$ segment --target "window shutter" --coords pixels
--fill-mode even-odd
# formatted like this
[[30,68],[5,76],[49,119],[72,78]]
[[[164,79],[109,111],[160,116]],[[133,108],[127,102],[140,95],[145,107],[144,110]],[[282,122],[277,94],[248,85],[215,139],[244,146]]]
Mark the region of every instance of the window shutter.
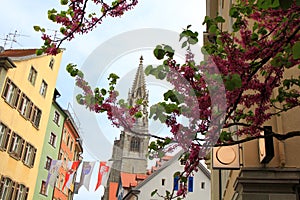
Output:
[[16,136],[14,132],[12,135],[12,137],[9,148],[8,152],[11,153],[12,153],[12,149],[14,144],[14,140],[15,142]]
[[23,163],[25,163],[27,153],[28,149],[28,144],[26,141],[26,144],[24,152],[22,159]]
[[195,177],[189,177],[188,182],[188,192],[193,192],[193,178]]
[[33,151],[31,154],[31,159],[32,157],[30,165],[32,168],[34,165],[36,154],[37,149],[35,147]]
[[177,176],[175,177],[174,178],[174,190],[177,191],[178,190],[178,186],[179,182],[178,184],[179,180],[179,177]]
[[13,103],[13,107],[16,108],[18,104],[20,98],[21,90],[18,88],[17,88],[14,95]]
[[18,158],[21,158],[23,150],[24,144],[25,143],[24,139],[21,138],[21,143],[18,148]]
[[11,130],[7,128],[5,135],[3,149],[6,150],[8,146],[9,141],[11,134]]

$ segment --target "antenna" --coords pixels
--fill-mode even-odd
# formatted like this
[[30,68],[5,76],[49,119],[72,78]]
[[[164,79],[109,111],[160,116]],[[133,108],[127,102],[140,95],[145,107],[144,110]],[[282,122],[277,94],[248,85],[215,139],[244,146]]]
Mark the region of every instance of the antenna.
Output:
[[4,39],[2,38],[0,38],[0,40],[4,40],[4,46],[3,44],[4,49],[5,47],[9,41],[10,43],[10,49],[12,49],[14,43],[16,43],[20,46],[21,46],[23,45],[19,43],[16,39],[16,37],[21,37],[19,36],[25,37],[29,37],[28,35],[18,34],[17,30],[15,30],[14,33],[8,33]]
[[52,29],[46,29],[55,33],[49,36],[52,36],[54,41],[56,40],[60,40],[61,38],[56,36],[58,35],[57,32],[59,31]]

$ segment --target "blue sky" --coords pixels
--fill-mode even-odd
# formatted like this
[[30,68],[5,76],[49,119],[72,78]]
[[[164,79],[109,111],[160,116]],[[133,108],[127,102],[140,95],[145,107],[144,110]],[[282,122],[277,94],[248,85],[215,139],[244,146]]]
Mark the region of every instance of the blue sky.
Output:
[[[97,116],[83,108],[78,106],[74,101],[74,96],[77,91],[74,85],[74,80],[66,73],[65,66],[69,63],[75,63],[89,75],[96,75],[93,79],[93,83],[99,85],[106,84],[105,80],[109,72],[114,72],[120,75],[122,84],[118,85],[124,99],[132,83],[131,79],[138,65],[140,55],[143,55],[145,67],[149,64],[159,64],[152,55],[153,43],[146,43],[159,37],[157,44],[164,43],[164,39],[173,44],[177,43],[170,39],[188,25],[192,24],[192,29],[197,31],[201,34],[205,28],[202,25],[205,14],[205,0],[140,0],[137,6],[120,18],[108,18],[92,32],[86,35],[81,35],[73,41],[63,44],[62,47],[66,49],[63,55],[62,63],[57,82],[57,88],[61,94],[61,96],[58,101],[63,108],[67,108],[69,103],[72,106],[79,122],[81,132],[84,142],[84,160],[92,161],[107,160],[110,156],[113,139],[119,135],[119,130],[115,128],[111,127],[110,123],[105,116]],[[35,25],[40,25],[48,29],[49,33],[53,32],[57,25],[51,23],[47,18],[47,10],[53,8],[59,8],[59,0],[1,0],[1,6],[3,8],[0,13],[0,38],[5,39],[8,34],[17,31],[18,36],[15,39],[18,43],[7,42],[5,48],[28,48],[37,48],[41,46],[42,42],[40,38],[40,33],[36,33],[32,27]],[[147,77],[148,82],[147,85],[150,95],[150,103],[160,100],[162,92],[156,92],[167,89],[167,83],[159,82]],[[86,191],[85,188],[81,188],[78,195],[75,195],[75,200],[86,199],[92,200],[98,199],[101,191],[93,192]],[[164,134],[165,129],[159,124],[151,121],[150,125],[151,131],[159,134]],[[91,189],[92,187],[96,180],[92,178]],[[0,39],[0,45],[4,46],[4,41]],[[182,58],[182,53],[177,56]],[[163,37],[158,33],[165,34]],[[139,41],[140,38],[141,43],[134,43]],[[98,165],[95,165],[96,172]]]

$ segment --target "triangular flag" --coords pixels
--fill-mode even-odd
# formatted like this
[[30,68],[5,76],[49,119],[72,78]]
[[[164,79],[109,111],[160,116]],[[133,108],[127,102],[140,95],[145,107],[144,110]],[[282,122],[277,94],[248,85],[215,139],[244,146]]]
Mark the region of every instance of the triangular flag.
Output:
[[73,180],[74,175],[76,171],[77,170],[80,163],[80,161],[69,161],[68,164],[68,171],[66,172],[65,179],[62,189],[63,191],[66,185],[69,190],[71,185],[71,184]]
[[83,163],[81,175],[79,186],[79,188],[83,185],[85,186],[87,190],[89,190],[89,186],[91,177],[95,163],[96,162],[90,162],[84,161]]
[[58,177],[59,170],[62,164],[62,160],[52,160],[51,163],[50,169],[49,169],[47,178],[46,183],[46,188],[48,184],[52,186],[53,188],[55,187],[55,183]]
[[105,174],[107,174],[109,170],[109,166],[106,165],[106,162],[100,162],[98,173],[98,178],[95,190],[96,191],[101,184],[102,181]]

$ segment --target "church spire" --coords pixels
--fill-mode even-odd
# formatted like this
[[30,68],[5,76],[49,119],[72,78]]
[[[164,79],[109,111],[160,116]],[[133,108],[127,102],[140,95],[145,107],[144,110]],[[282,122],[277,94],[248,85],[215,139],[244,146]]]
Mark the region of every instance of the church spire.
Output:
[[130,105],[134,105],[135,101],[141,99],[148,101],[148,96],[146,90],[145,78],[143,66],[143,58],[141,55],[139,66],[137,71],[135,77],[131,91],[128,96],[128,101]]

